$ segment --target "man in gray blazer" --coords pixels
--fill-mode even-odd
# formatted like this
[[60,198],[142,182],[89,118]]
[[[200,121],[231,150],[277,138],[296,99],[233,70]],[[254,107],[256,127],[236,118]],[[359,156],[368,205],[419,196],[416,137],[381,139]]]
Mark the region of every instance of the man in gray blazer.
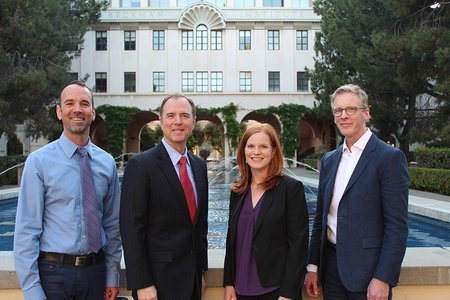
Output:
[[322,283],[325,300],[363,299],[376,300],[392,299],[392,287],[396,287],[405,251],[408,232],[407,222],[408,192],[409,181],[406,158],[402,152],[378,139],[365,125],[370,118],[370,111],[367,94],[357,85],[343,85],[335,91],[331,98],[331,104],[335,122],[341,134],[345,137],[344,144],[324,156],[321,165],[317,207],[311,238],[308,258],[307,275],[305,282],[306,291],[309,296],[318,297],[320,292],[318,286],[319,277]]
[[[200,300],[202,292],[205,286],[202,274],[207,268],[207,229],[208,189],[206,164],[204,160],[187,152],[186,143],[192,132],[195,122],[195,106],[191,100],[182,95],[174,94],[165,98],[161,105],[160,123],[164,134],[161,144],[136,156],[128,162],[123,179],[121,201],[120,223],[126,269],[128,289],[133,290],[133,298],[141,300],[153,299],[164,300]],[[185,181],[189,181],[190,189],[185,193]]]

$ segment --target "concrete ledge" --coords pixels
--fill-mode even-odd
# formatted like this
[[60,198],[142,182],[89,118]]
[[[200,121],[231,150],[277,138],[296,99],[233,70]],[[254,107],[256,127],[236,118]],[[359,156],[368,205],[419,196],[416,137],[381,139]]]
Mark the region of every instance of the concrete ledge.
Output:
[[409,203],[408,210],[409,212],[446,222],[450,222],[450,204],[449,202],[431,199],[426,199],[411,195],[409,197]]

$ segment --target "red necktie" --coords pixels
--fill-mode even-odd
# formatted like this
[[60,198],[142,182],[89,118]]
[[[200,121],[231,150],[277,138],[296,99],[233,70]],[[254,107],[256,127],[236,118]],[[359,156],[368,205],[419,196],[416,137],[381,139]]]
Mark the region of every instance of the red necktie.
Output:
[[182,156],[179,161],[180,169],[180,179],[185,195],[186,200],[190,215],[192,223],[194,223],[194,221],[196,214],[196,207],[195,196],[192,184],[187,172],[186,161],[186,157]]
[[100,222],[98,214],[98,208],[95,191],[93,177],[93,173],[90,164],[86,148],[78,148],[78,150],[80,157],[81,184],[82,188],[83,207],[84,217],[86,229],[86,235],[90,250],[96,254],[102,246],[102,240],[100,232]]

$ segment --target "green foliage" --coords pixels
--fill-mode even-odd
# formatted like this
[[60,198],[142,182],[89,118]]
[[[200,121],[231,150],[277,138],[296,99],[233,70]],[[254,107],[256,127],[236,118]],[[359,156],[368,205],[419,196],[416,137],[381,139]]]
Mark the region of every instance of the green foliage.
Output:
[[107,105],[102,105],[96,108],[96,114],[105,114],[105,118],[106,139],[108,147],[108,150],[114,158],[122,154],[123,146],[124,141],[126,132],[132,116],[140,111],[140,109],[133,107],[123,107]]
[[230,104],[220,109],[223,117],[226,130],[225,135],[227,139],[228,146],[230,150],[230,154],[233,154],[237,148],[242,134],[242,130],[239,123],[236,119],[238,108],[234,103],[230,103]]
[[[386,139],[393,135],[399,140],[403,151],[407,154],[411,137],[411,128],[429,131],[430,125],[436,129],[432,135],[416,135],[417,140],[424,142],[446,139],[440,136],[440,131],[449,121],[450,91],[450,14],[449,3],[442,3],[438,9],[431,9],[429,1],[366,0],[315,0],[314,9],[322,18],[321,31],[317,33],[315,46],[316,54],[314,70],[308,70],[307,74],[311,80],[312,91],[316,93],[316,98],[319,102],[318,112],[329,113],[330,102],[329,98],[335,89],[346,83],[357,83],[368,92],[372,115],[372,123],[381,139]],[[433,98],[433,103],[419,101],[418,95],[426,95]]]
[[436,169],[424,168],[412,167],[409,168],[410,182],[410,188],[425,191],[437,193],[445,195],[450,195],[450,169]]
[[[24,163],[27,157],[28,156],[18,155],[13,155],[9,156],[0,156],[0,173],[8,169],[9,168],[21,163]],[[0,175],[0,186],[3,185],[17,185],[18,183],[18,177],[17,179],[18,170],[17,168],[13,168],[2,175]]]
[[419,168],[423,168],[442,169],[446,169],[450,170],[450,148],[416,148],[414,155]]
[[80,46],[83,42],[83,37],[89,26],[97,22],[99,18],[101,10],[107,7],[107,1],[85,0],[43,0],[38,2],[29,0],[9,0],[0,2],[0,132],[14,133],[16,124],[26,122],[28,134],[36,137],[51,130],[48,126],[49,114],[48,107],[60,93],[60,89],[69,81],[68,71],[71,63],[71,59],[79,55],[81,50]]
[[257,110],[263,114],[271,114],[273,113],[278,115],[283,126],[281,137],[281,141],[285,157],[293,158],[298,145],[298,127],[300,119],[307,113],[311,112],[311,110],[303,105],[293,104],[287,104],[283,103],[278,106],[271,106],[265,109]]

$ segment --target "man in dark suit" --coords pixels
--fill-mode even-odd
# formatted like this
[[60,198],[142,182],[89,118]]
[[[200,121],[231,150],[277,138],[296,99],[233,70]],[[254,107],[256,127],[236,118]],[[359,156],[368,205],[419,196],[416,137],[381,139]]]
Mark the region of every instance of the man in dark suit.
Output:
[[[205,286],[202,272],[207,269],[207,203],[208,191],[206,163],[201,159],[187,152],[186,143],[192,133],[195,122],[195,106],[191,100],[182,95],[174,94],[165,98],[161,105],[160,124],[165,135],[161,144],[136,156],[128,162],[123,179],[122,187],[120,221],[128,287],[133,293],[134,299],[185,300],[195,300],[200,299]],[[191,192],[184,192],[183,177],[190,182]],[[185,158],[187,163],[181,163]]]
[[335,122],[341,134],[345,137],[344,144],[337,149],[326,154],[322,159],[318,195],[317,209],[312,232],[307,266],[308,272],[305,282],[306,291],[309,296],[319,297],[318,281],[320,277],[323,286],[324,300],[362,299],[377,300],[392,299],[392,287],[396,286],[405,252],[408,232],[407,222],[408,194],[409,180],[405,156],[401,151],[382,142],[365,126],[370,117],[370,112],[367,94],[357,85],[344,85],[336,90],[330,99]]

